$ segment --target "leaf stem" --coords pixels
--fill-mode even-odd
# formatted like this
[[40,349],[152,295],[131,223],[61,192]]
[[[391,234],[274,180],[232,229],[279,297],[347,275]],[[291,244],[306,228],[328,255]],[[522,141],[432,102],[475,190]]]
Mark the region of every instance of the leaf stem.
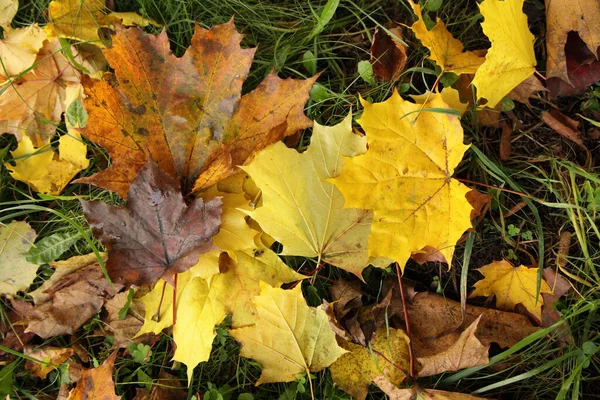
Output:
[[409,355],[409,376],[414,382],[415,378],[415,368],[414,357],[412,348],[412,344],[409,318],[407,309],[406,298],[402,282],[402,272],[400,266],[396,261],[396,264],[397,275],[400,291],[402,301],[403,311],[406,328],[406,334],[409,339],[408,347]]
[[173,284],[174,287],[173,292],[173,298],[172,302],[173,306],[172,310],[173,314],[172,320],[173,318],[173,326],[175,326],[176,322],[176,313],[177,307],[176,303],[177,287],[177,280],[178,274],[176,274],[174,275]]
[[310,370],[307,369],[306,371],[309,384],[310,391],[311,395],[311,399],[314,400],[315,400],[314,392],[311,375],[310,374]]
[[152,316],[152,320],[156,322],[159,322],[160,320],[160,316],[161,308],[165,292],[166,286],[166,281],[163,281],[163,285],[162,292],[156,313]]

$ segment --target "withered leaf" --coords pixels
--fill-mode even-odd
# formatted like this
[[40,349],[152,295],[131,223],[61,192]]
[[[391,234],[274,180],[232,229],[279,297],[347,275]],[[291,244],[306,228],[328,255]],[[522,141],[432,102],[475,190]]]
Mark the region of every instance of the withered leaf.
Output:
[[255,50],[240,48],[242,35],[237,32],[232,21],[206,30],[197,25],[189,48],[183,57],[178,58],[171,53],[166,31],[157,36],[146,34],[142,30],[117,28],[112,48],[103,52],[116,73],[103,81],[83,80],[87,99],[84,104],[90,119],[82,134],[106,148],[114,161],[111,167],[91,177],[78,180],[109,189],[125,196],[134,177],[150,156],[166,171],[179,177],[186,193],[206,188],[236,172],[235,166],[244,164],[252,153],[312,124],[302,111],[315,78],[301,81],[290,79],[282,80],[272,73],[252,92],[241,97],[242,85],[248,74]]
[[[74,350],[71,348],[62,348],[50,346],[44,346],[38,349],[26,345],[24,354],[32,358],[27,360],[25,364],[25,369],[31,372],[32,375],[46,380],[47,375],[53,370],[54,370],[74,354]],[[32,359],[40,360],[41,362],[32,361]]]
[[114,296],[121,289],[121,285],[109,283],[105,278],[98,263],[79,270],[72,274],[63,277],[44,293],[50,295],[50,300],[25,312],[25,319],[28,325],[25,332],[33,332],[42,338],[46,338],[63,334],[72,334],[100,310],[106,299]]
[[68,400],[120,400],[121,396],[116,396],[114,382],[112,378],[114,364],[117,354],[116,350],[106,359],[102,365],[96,368],[89,370],[83,372],[82,376],[77,385],[69,394]]
[[[387,32],[376,27],[370,51],[371,55],[371,62],[373,66],[373,72],[376,77],[383,81],[396,81],[404,71],[408,60],[407,53],[407,47]],[[389,32],[399,38],[403,37],[402,31],[400,27],[389,28]]]
[[219,197],[205,203],[202,199],[193,199],[189,206],[184,202],[178,181],[161,169],[154,161],[150,160],[140,171],[130,187],[127,205],[123,208],[99,202],[81,200],[83,211],[95,235],[108,249],[107,269],[111,278],[118,282],[138,285],[152,283],[162,277],[168,280],[176,273],[183,272],[196,264],[200,255],[213,249],[211,237],[219,231],[222,201]]

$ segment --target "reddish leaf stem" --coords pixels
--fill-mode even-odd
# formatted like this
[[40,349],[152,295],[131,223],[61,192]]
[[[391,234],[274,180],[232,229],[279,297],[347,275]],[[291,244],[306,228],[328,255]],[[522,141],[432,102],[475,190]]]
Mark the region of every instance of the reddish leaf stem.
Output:
[[152,320],[156,322],[158,322],[160,321],[160,317],[162,302],[164,297],[166,286],[166,281],[163,281],[163,286],[161,295],[160,299],[156,313],[152,316]]
[[176,309],[177,309],[176,305],[177,285],[177,278],[178,274],[175,274],[174,277],[173,281],[174,285],[173,294],[173,301],[172,299],[173,307],[173,318],[172,316],[173,322],[173,326],[175,326],[176,322]]
[[396,262],[397,275],[400,291],[402,301],[403,311],[406,328],[406,334],[409,339],[408,347],[409,355],[409,376],[413,381],[415,378],[415,368],[414,357],[412,348],[412,344],[409,318],[407,308],[406,298],[401,278],[402,274],[401,269],[398,263]]

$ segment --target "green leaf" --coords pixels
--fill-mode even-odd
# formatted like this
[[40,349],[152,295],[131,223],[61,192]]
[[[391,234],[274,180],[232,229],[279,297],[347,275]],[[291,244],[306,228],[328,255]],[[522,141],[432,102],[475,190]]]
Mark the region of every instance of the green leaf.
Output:
[[318,16],[316,14],[317,23],[310,35],[309,34],[309,39],[314,37],[321,33],[327,24],[332,18],[336,11],[339,4],[339,0],[328,0],[328,1]]
[[308,71],[311,76],[316,74],[317,67],[317,63],[315,55],[309,50],[303,54],[303,56],[302,60],[304,68]]
[[82,99],[77,99],[71,103],[67,109],[66,114],[67,120],[72,126],[82,128],[86,126],[88,119],[88,115],[86,111],[83,106]]
[[129,289],[126,302],[124,306],[119,310],[118,316],[119,320],[124,320],[126,316],[131,305],[132,300],[135,292],[133,289]]
[[427,0],[424,6],[425,9],[430,12],[434,12],[438,11],[441,7],[443,3],[443,0]]
[[26,254],[26,260],[33,264],[44,264],[55,260],[70,248],[75,242],[81,238],[81,234],[78,232],[69,232],[67,233],[59,232],[43,238],[32,247],[29,250]]
[[0,396],[7,396],[13,394],[14,371],[19,361],[14,361],[0,370]]
[[315,83],[311,89],[310,92],[310,99],[315,102],[317,103],[322,102],[327,100],[331,97],[329,94],[328,90],[322,85],[318,83]]
[[252,394],[248,393],[243,393],[238,396],[238,400],[254,400],[254,396]]
[[373,86],[377,86],[374,78],[373,68],[370,62],[366,60],[365,60],[358,62],[358,72],[360,76],[364,81]]

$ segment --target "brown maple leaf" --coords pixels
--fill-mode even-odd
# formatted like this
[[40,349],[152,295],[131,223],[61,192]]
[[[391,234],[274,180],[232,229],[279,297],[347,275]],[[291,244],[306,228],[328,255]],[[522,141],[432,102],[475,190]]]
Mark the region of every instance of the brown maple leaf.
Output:
[[188,206],[184,201],[178,180],[159,168],[156,162],[150,160],[141,170],[130,186],[126,208],[109,205],[99,201],[89,201],[81,200],[83,211],[95,236],[108,248],[108,260],[106,264],[109,275],[118,282],[140,285],[156,282],[161,277],[169,281],[174,274],[187,270],[198,262],[199,255],[213,249],[211,237],[217,233],[221,224],[222,201],[219,197],[205,203],[201,198],[195,199]]
[[112,40],[114,47],[103,52],[116,73],[101,81],[83,80],[87,98],[84,104],[89,116],[87,127],[81,131],[83,135],[103,146],[112,157],[113,166],[79,182],[90,183],[116,192],[124,197],[137,172],[151,155],[165,171],[180,177],[185,194],[204,189],[236,172],[236,166],[244,164],[253,153],[311,124],[302,111],[315,77],[307,80],[281,79],[273,72],[253,91],[241,97],[242,84],[248,75],[255,49],[241,49],[240,43],[243,36],[237,32],[232,20],[209,30],[196,26],[189,50],[180,59],[171,53],[166,31],[155,37],[135,28],[117,28]]

